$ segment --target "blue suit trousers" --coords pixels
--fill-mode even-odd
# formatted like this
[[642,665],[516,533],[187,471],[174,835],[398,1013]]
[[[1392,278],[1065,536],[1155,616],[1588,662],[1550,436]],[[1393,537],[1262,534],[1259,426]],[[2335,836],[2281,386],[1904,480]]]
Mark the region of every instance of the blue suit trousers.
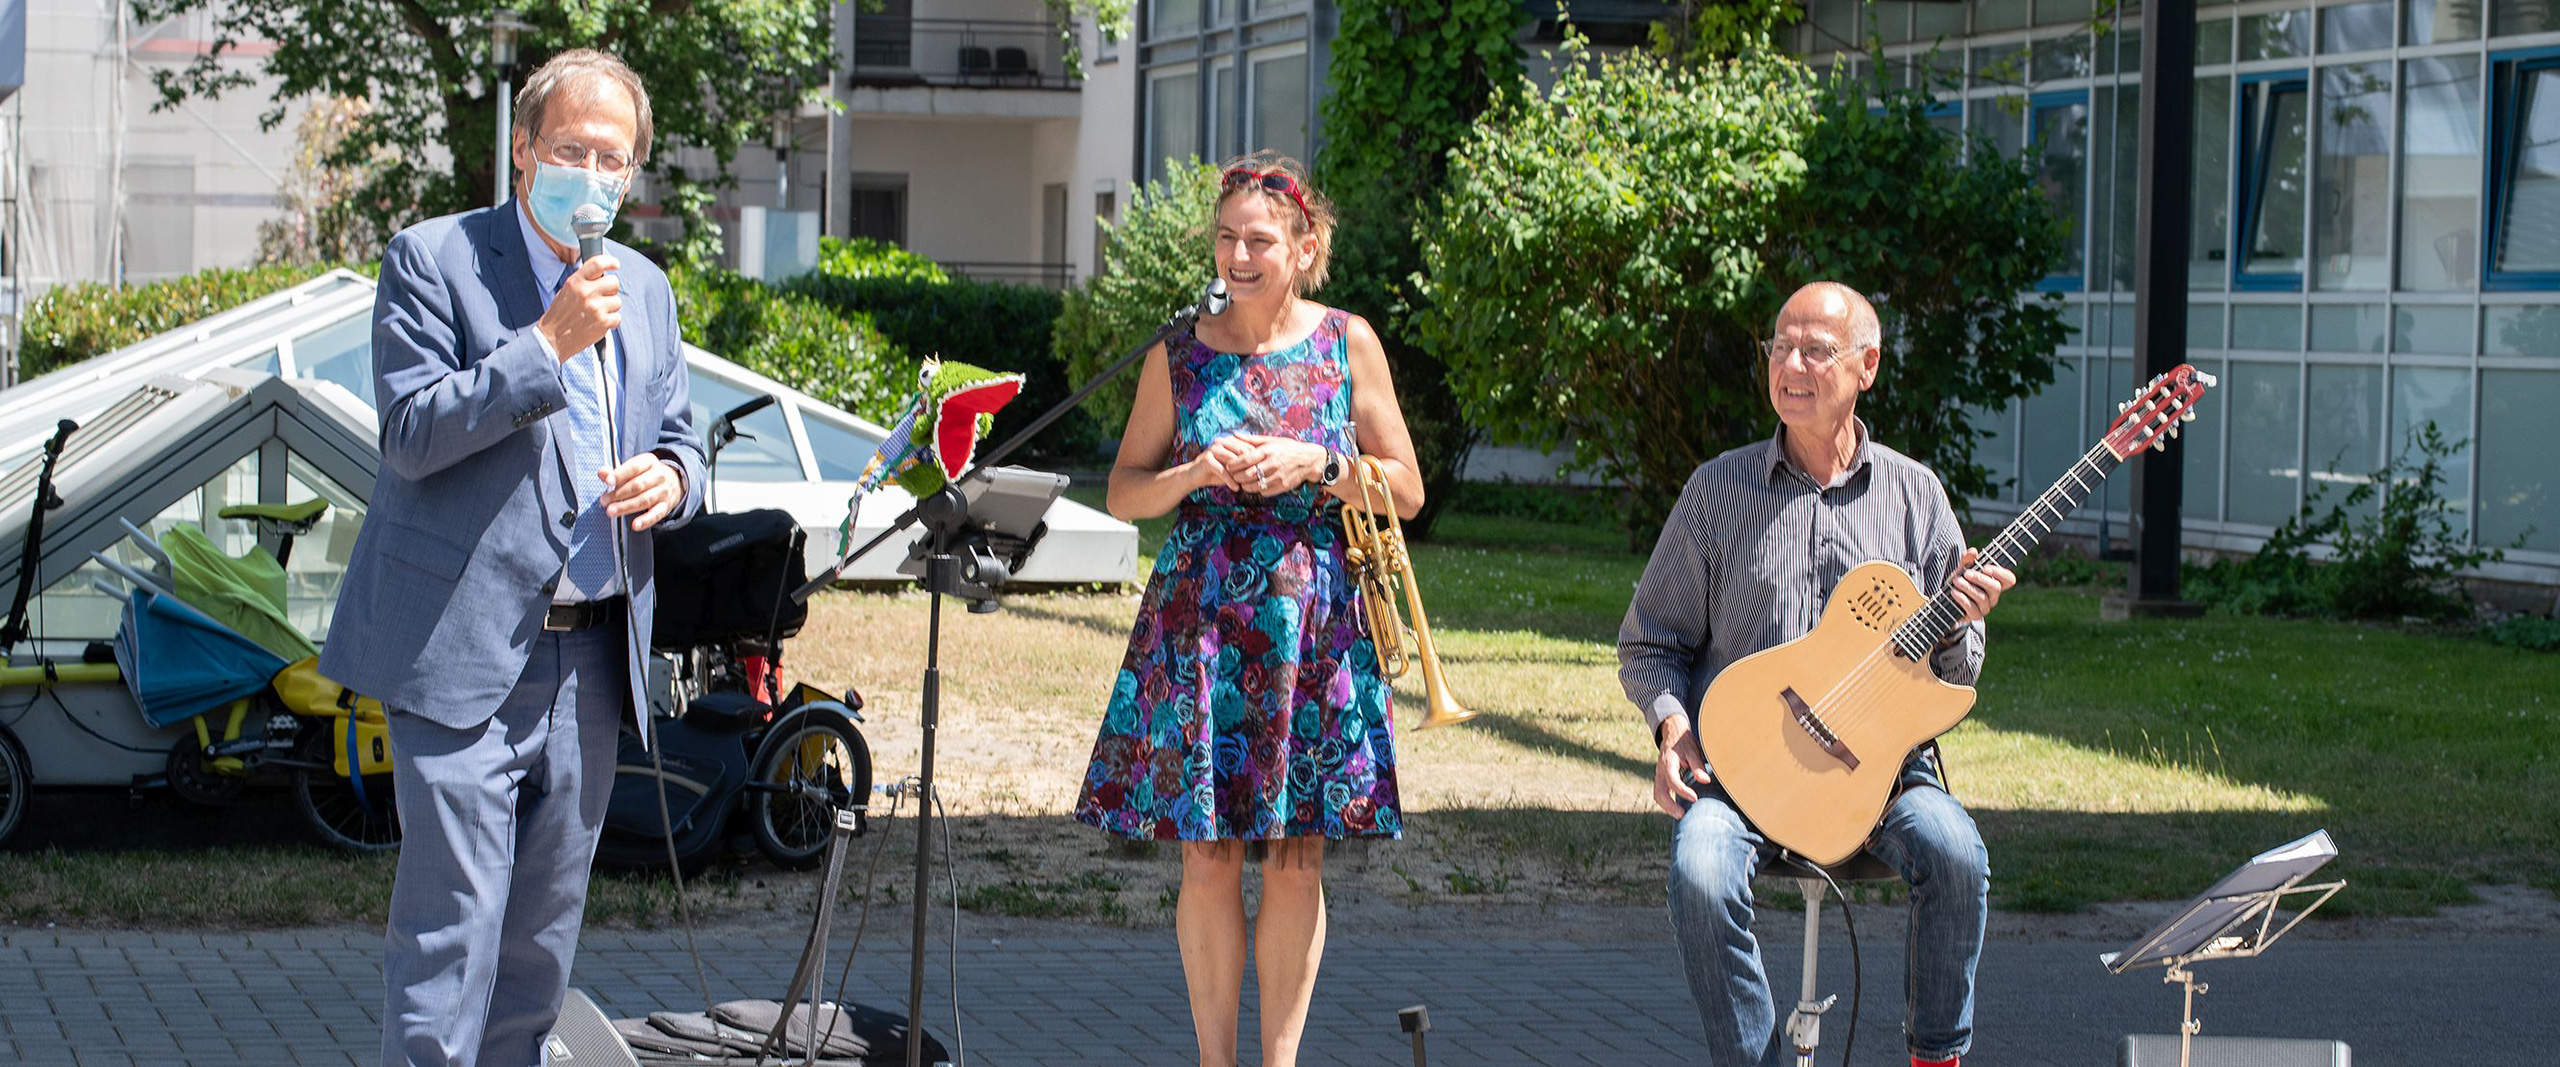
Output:
[[514,690],[488,721],[459,730],[395,708],[390,716],[395,788],[404,837],[389,916],[384,971],[386,994],[382,1062],[388,1067],[540,1067],[541,1048],[561,1009],[582,921],[588,877],[612,784],[619,724],[629,706],[624,628],[609,625],[580,631],[540,633]]

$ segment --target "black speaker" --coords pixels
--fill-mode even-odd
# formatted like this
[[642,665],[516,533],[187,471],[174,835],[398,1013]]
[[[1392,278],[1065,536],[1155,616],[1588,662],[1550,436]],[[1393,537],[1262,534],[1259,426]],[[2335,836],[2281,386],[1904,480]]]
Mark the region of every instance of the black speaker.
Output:
[[[2191,1067],[2351,1067],[2351,1049],[2344,1043],[2330,1040],[2199,1036],[2192,1039]],[[2180,1039],[2173,1035],[2129,1035],[2119,1045],[2118,1067],[2177,1067],[2180,1063]]]
[[560,1016],[544,1044],[544,1067],[638,1067],[637,1057],[606,1016],[582,991],[573,988],[567,991]]

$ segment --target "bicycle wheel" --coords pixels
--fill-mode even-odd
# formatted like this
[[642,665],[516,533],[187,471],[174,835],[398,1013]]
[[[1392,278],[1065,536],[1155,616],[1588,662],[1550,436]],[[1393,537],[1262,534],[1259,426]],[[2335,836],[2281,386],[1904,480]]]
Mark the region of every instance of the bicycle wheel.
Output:
[[6,727],[0,727],[0,841],[5,841],[23,820],[24,814],[29,805],[32,788],[32,773],[24,749]]
[[845,714],[823,706],[810,706],[777,726],[759,748],[747,799],[751,828],[760,849],[777,866],[794,870],[816,867],[825,857],[837,809],[867,799],[871,782],[871,763],[866,744]]
[[388,773],[361,775],[361,794],[354,779],[337,776],[330,768],[333,762],[331,732],[324,720],[305,720],[307,725],[295,747],[297,762],[305,765],[293,771],[292,786],[296,807],[319,839],[337,850],[359,853],[385,852],[398,849],[401,833],[394,802],[392,776]]

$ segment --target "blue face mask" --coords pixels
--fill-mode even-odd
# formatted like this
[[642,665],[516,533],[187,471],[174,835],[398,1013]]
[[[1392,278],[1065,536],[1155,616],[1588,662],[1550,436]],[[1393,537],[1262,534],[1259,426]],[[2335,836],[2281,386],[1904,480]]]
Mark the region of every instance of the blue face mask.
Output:
[[578,244],[573,225],[575,214],[581,206],[591,204],[604,208],[609,219],[617,209],[624,185],[623,181],[583,167],[570,167],[537,160],[535,174],[528,191],[528,205],[532,220],[540,231],[552,239],[573,248]]

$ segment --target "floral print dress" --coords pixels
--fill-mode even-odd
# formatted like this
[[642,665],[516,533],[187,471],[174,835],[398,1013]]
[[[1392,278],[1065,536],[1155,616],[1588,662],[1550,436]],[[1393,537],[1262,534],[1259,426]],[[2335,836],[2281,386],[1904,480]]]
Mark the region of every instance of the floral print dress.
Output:
[[[1309,484],[1271,498],[1211,486],[1185,498],[1159,554],[1107,706],[1074,816],[1107,832],[1138,839],[1220,840],[1401,835],[1388,686],[1379,676],[1356,581],[1347,573],[1339,503]],[[1221,437],[1239,432],[1286,436],[1356,455],[1349,405],[1347,314],[1330,308],[1307,340],[1266,354],[1219,354],[1189,335],[1171,344],[1167,363],[1179,418],[1171,465],[1190,461]]]

